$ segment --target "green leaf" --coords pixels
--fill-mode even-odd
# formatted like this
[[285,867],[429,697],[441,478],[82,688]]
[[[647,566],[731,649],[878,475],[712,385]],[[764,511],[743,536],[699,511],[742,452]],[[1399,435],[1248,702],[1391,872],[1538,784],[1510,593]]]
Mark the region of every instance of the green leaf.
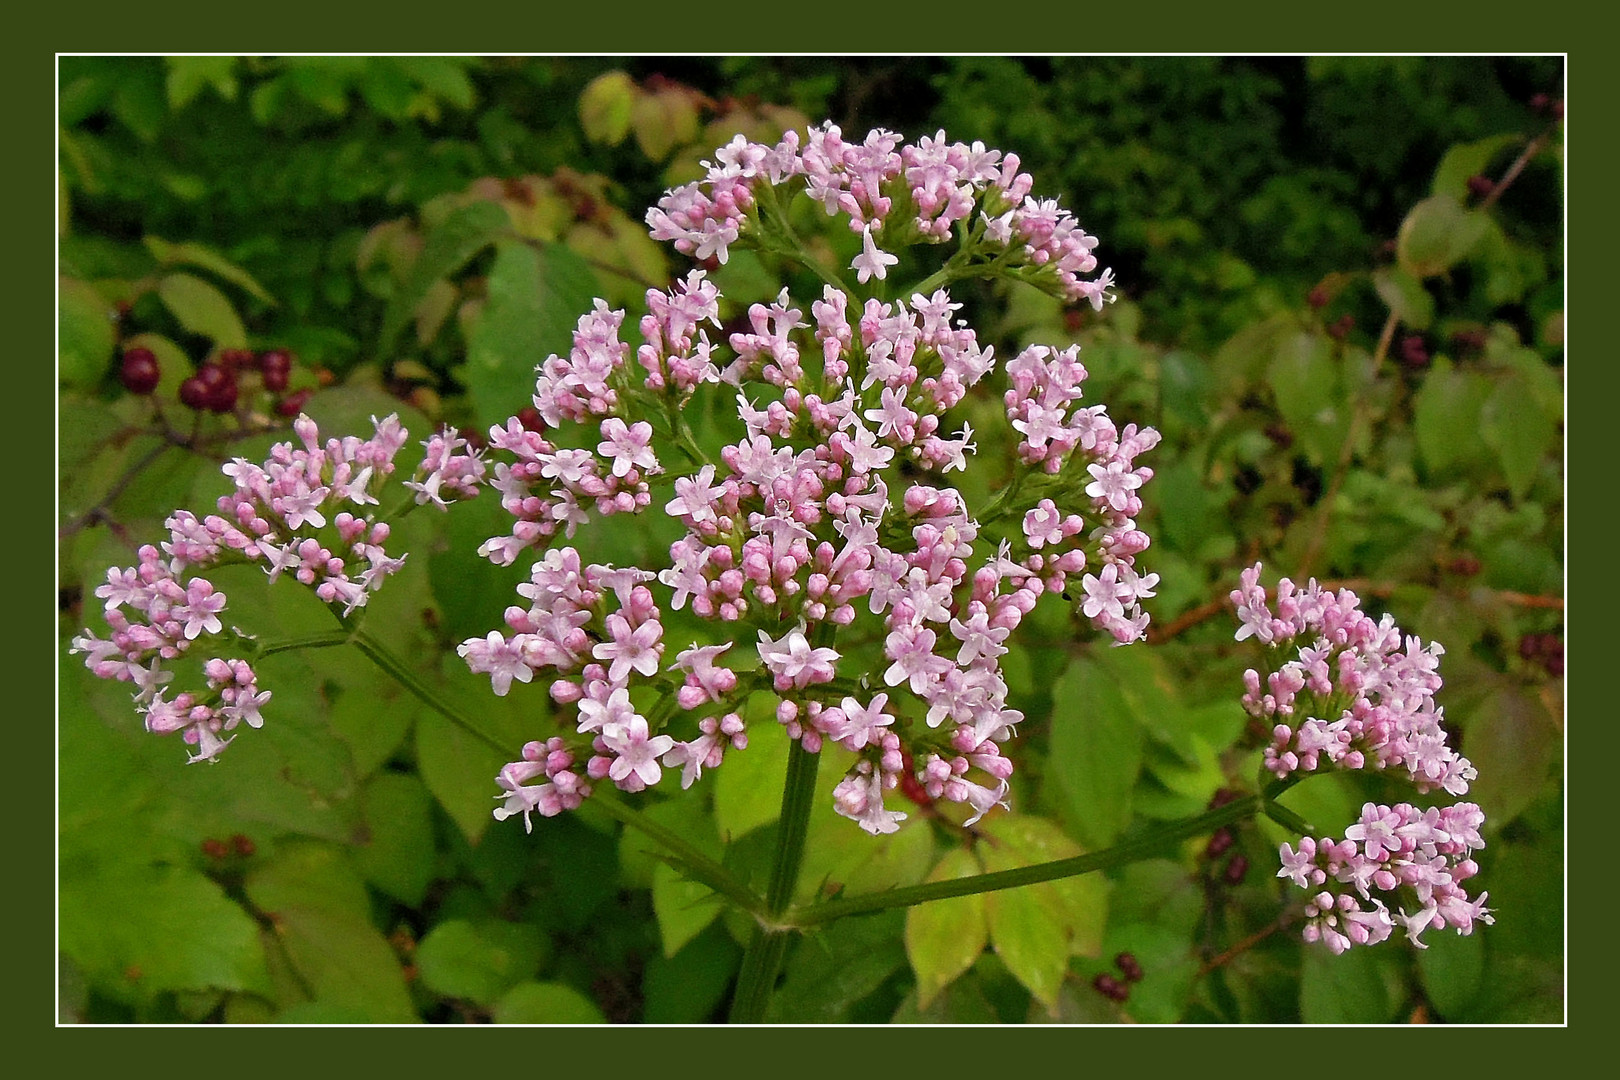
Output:
[[652,901],[666,957],[672,957],[720,915],[725,906],[724,900],[705,885],[687,878],[677,869],[666,863],[659,863],[652,871]]
[[1472,176],[1484,174],[1493,161],[1507,148],[1521,144],[1524,138],[1512,132],[1488,137],[1477,141],[1455,145],[1447,150],[1436,170],[1431,187],[1431,195],[1449,197],[1460,202],[1466,201],[1470,194],[1467,182]]
[[1374,287],[1379,296],[1404,325],[1414,330],[1425,330],[1434,319],[1434,298],[1416,278],[1402,269],[1392,267],[1376,270],[1373,275]]
[[904,915],[899,911],[888,911],[872,915],[837,920],[824,931],[813,931],[803,936],[788,959],[784,980],[770,1004],[767,1019],[773,1023],[829,1023],[850,1020],[860,1003],[907,963],[902,941]]
[[716,771],[714,787],[714,816],[723,838],[733,839],[778,818],[786,779],[789,742],[785,728],[759,708],[750,710],[750,715],[760,718],[748,726],[748,747],[746,752],[728,756],[723,768]]
[[536,973],[547,951],[546,939],[536,927],[496,920],[469,921],[456,919],[438,924],[418,945],[414,957],[423,985],[436,993],[488,1006]]
[[526,982],[512,988],[494,1006],[492,1018],[496,1024],[600,1024],[608,1022],[597,1005],[569,985],[558,983]]
[[246,332],[233,306],[227,297],[212,285],[192,275],[177,272],[166,275],[158,284],[158,295],[169,310],[187,331],[209,338],[216,348],[244,348],[248,345]]
[[213,988],[246,991],[266,991],[268,978],[256,924],[248,914],[226,896],[219,885],[186,866],[122,864],[83,878],[66,871],[60,883],[58,918],[61,948],[95,985],[127,1000],[145,1001],[162,992]]
[[1131,799],[1142,760],[1143,733],[1132,708],[1112,673],[1087,659],[1075,659],[1053,688],[1049,771],[1066,798],[1066,808],[1075,833],[1094,849],[1110,845],[1132,818]]
[[367,881],[407,906],[419,907],[435,870],[433,860],[426,855],[434,850],[431,796],[416,776],[394,772],[382,772],[370,779],[361,795],[364,808],[364,838],[356,847],[355,860]]
[[167,67],[166,90],[170,108],[177,111],[184,108],[205,88],[211,86],[227,101],[234,101],[239,87],[234,72],[239,59],[233,56],[205,55],[165,57]]
[[418,1021],[397,956],[370,919],[370,901],[363,883],[347,864],[340,850],[326,844],[299,843],[286,846],[248,875],[244,887],[253,904],[269,918],[291,964],[318,1004],[349,1010],[371,1022],[406,1023]]
[[[475,844],[492,821],[500,790],[494,781],[498,772],[512,758],[505,758],[484,742],[431,710],[423,710],[415,727],[416,754],[420,773],[429,790],[471,843]],[[520,742],[510,757],[516,757]]]
[[423,89],[458,109],[470,109],[476,103],[476,90],[466,71],[467,58],[436,56],[420,56],[398,59],[398,63]]
[[1391,993],[1391,981],[1399,978],[1391,969],[1395,958],[1388,950],[1368,947],[1351,949],[1335,957],[1326,946],[1318,944],[1303,948],[1300,996],[1301,1019],[1307,1024],[1380,1024],[1392,1021],[1399,1003]]
[[141,141],[149,143],[156,139],[168,115],[164,78],[156,58],[143,58],[122,72],[112,96],[111,106],[113,114]]
[[1402,269],[1418,279],[1443,273],[1467,256],[1484,235],[1488,218],[1479,212],[1466,210],[1456,197],[1436,194],[1420,202],[1408,214],[1397,235],[1397,260]]
[[1486,444],[1494,451],[1514,498],[1524,498],[1541,468],[1543,460],[1554,447],[1557,437],[1556,425],[1542,409],[1534,405],[1536,388],[1532,380],[1519,371],[1513,371],[1500,381],[1481,409],[1479,419],[1481,436]]
[[511,224],[506,212],[497,202],[477,201],[455,209],[429,233],[405,280],[389,299],[379,336],[378,351],[380,357],[392,357],[397,339],[434,283],[458,271]]
[[702,1023],[710,1020],[729,988],[738,970],[742,951],[721,925],[715,925],[685,946],[674,957],[654,956],[648,958],[642,982],[644,1005],[643,1022],[650,1024]]
[[251,274],[206,246],[192,242],[173,243],[155,236],[143,237],[143,243],[161,266],[191,265],[205,270],[242,288],[267,305],[275,305],[273,297]]
[[1489,380],[1477,373],[1457,371],[1447,357],[1437,357],[1414,400],[1414,432],[1423,463],[1430,474],[1441,472],[1452,464],[1474,460],[1484,448],[1481,439],[1481,410],[1491,391]]
[[[989,930],[983,893],[923,903],[907,910],[904,939],[907,955],[917,976],[917,1007],[926,1010],[939,994],[972,965],[989,942]],[[948,852],[927,880],[931,882],[968,877],[982,872],[977,860],[965,848]]]
[[1486,934],[1476,933],[1465,936],[1447,932],[1427,934],[1424,941],[1426,948],[1417,952],[1417,966],[1426,994],[1443,1019],[1455,1022],[1468,1020],[1468,1008],[1480,994],[1485,968]]
[[[1107,915],[1108,882],[1100,875],[1086,875],[984,894],[991,942],[1009,970],[1051,1012],[1057,1008],[1058,996],[1071,955],[1094,955],[1100,946]],[[981,853],[985,871],[996,872],[1079,855],[1083,852],[1051,822],[1030,816],[1009,814],[986,820],[980,827],[991,842]]]
[[1340,381],[1331,341],[1324,336],[1301,332],[1281,342],[1267,369],[1267,378],[1279,411],[1291,429],[1303,436],[1320,427],[1335,427],[1347,411],[1340,407]]
[[596,283],[588,266],[568,249],[554,244],[540,251],[522,241],[497,241],[495,262],[487,283],[487,298],[468,346],[468,362],[463,376],[480,422],[486,426],[500,423],[533,395],[536,363],[552,353],[568,354],[572,345],[572,333],[580,316],[590,309]]
[[579,118],[587,138],[592,141],[615,146],[622,142],[629,131],[631,115],[637,92],[636,85],[629,75],[622,71],[609,71],[593,79],[582,92],[579,103]]
[[1549,771],[1560,744],[1559,734],[1547,712],[1537,700],[1507,678],[1498,678],[1475,712],[1464,719],[1464,754],[1478,771],[1478,778],[1472,782],[1468,797],[1483,809],[1492,830],[1500,830],[1527,808],[1549,783]]
[[86,282],[66,277],[60,279],[59,304],[59,378],[63,386],[86,388],[96,385],[107,373],[115,342],[115,310],[98,291]]

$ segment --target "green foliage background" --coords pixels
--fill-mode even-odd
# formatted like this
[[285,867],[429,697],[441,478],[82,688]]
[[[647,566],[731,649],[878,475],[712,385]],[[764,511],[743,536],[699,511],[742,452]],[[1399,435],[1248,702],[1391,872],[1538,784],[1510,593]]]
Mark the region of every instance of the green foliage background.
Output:
[[[722,1016],[746,927],[591,808],[523,830],[488,818],[499,759],[343,649],[280,655],[265,664],[273,719],[214,767],[184,768],[178,745],[142,733],[123,687],[94,681],[65,646],[98,609],[93,587],[180,506],[205,506],[226,488],[219,460],[256,455],[285,434],[267,407],[246,429],[177,404],[178,382],[219,348],[289,349],[322,431],[360,431],[368,414],[398,411],[418,437],[439,421],[484,428],[524,404],[534,362],[558,350],[595,294],[632,307],[685,263],[645,238],[643,209],[737,130],[762,138],[829,117],[855,135],[877,125],[1008,149],[1100,239],[1123,299],[1100,316],[1067,312],[1034,291],[984,286],[963,311],[998,350],[1080,341],[1094,400],[1165,433],[1148,494],[1156,640],[1121,651],[1076,636],[1061,611],[1028,622],[1007,678],[1024,713],[1013,808],[970,835],[941,818],[874,841],[821,806],[803,886],[850,895],[1098,850],[1253,783],[1257,761],[1237,699],[1248,663],[1221,602],[1247,564],[1347,583],[1410,632],[1445,643],[1445,716],[1481,776],[1473,794],[1490,816],[1480,878],[1499,921],[1476,935],[1323,956],[1280,925],[1297,891],[1271,878],[1282,831],[1265,822],[1114,873],[831,923],[792,952],[772,1016],[802,1022],[1547,1022],[1563,1016],[1563,199],[1561,133],[1534,95],[1561,96],[1558,58],[399,58],[63,57],[59,66],[61,158],[60,1015],[95,1022],[706,1022]],[[370,611],[369,628],[518,747],[549,710],[543,689],[499,700],[454,657],[454,643],[496,625],[515,579],[471,554],[499,516],[486,499],[438,520],[414,514],[399,531],[412,560]],[[787,739],[762,724],[750,749],[686,794],[662,784],[647,812],[745,874],[770,852]],[[233,621],[279,636],[326,627],[316,603],[293,587],[264,590],[248,573],[231,592]],[[1320,777],[1289,794],[1293,809],[1331,831],[1366,801],[1407,797],[1375,777]],[[137,344],[158,353],[167,434],[118,382],[118,351]],[[657,558],[659,535],[599,532],[603,561]],[[778,287],[741,257],[726,268],[726,295],[742,305]],[[1121,1004],[1093,989],[1125,950],[1146,972]],[[1513,183],[1489,206],[1469,177],[1498,177],[1545,132]]]

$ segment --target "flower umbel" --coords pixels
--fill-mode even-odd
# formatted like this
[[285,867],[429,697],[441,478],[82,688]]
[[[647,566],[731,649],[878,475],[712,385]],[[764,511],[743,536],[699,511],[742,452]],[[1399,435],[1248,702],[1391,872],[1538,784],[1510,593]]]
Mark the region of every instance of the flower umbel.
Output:
[[[1135,524],[1152,470],[1136,463],[1159,439],[1154,430],[1115,426],[1102,405],[1081,403],[1086,372],[1075,348],[1030,347],[1005,365],[1004,405],[1014,470],[991,481],[1003,496],[976,511],[947,476],[967,470],[978,445],[961,405],[997,366],[944,286],[889,301],[858,287],[892,286],[902,247],[956,245],[942,281],[1001,272],[1101,307],[1111,278],[1095,272],[1094,243],[1055,202],[1034,200],[1016,157],[935,137],[910,144],[882,130],[853,145],[830,123],[770,146],[738,139],[718,150],[704,180],[670,192],[647,216],[653,236],[696,258],[726,262],[734,246],[793,251],[785,210],[798,199],[846,221],[860,240],[854,289],[828,272],[819,296],[752,304],[720,335],[727,300],[699,269],[667,291],[649,290],[637,342],[621,338],[626,316],[600,302],[578,322],[572,351],[539,365],[531,428],[515,417],[490,431],[495,486],[515,521],[509,535],[489,539],[480,552],[505,565],[536,549],[525,606],[507,609],[506,629],[464,642],[460,653],[502,695],[516,682],[545,681],[572,729],[561,744],[579,767],[570,798],[605,779],[631,791],[659,782],[660,765],[681,769],[683,786],[745,744],[745,700],[759,690],[776,696],[775,719],[811,753],[833,743],[858,756],[833,802],[870,833],[890,832],[905,815],[882,805],[907,770],[928,799],[967,804],[969,824],[1008,799],[1012,763],[999,749],[1020,722],[998,664],[1010,635],[1041,598],[1076,588],[1077,612],[1122,644],[1142,638],[1157,577],[1135,566],[1149,539]],[[639,513],[652,506],[684,529],[657,570],[591,564],[568,542],[597,514]],[[710,458],[692,443],[681,412],[716,399],[735,404],[740,433]],[[569,801],[513,790],[543,775],[528,752],[502,772],[502,813],[558,813]],[[665,656],[665,610],[718,625],[713,641]],[[544,770],[541,790],[557,786],[560,765]]]

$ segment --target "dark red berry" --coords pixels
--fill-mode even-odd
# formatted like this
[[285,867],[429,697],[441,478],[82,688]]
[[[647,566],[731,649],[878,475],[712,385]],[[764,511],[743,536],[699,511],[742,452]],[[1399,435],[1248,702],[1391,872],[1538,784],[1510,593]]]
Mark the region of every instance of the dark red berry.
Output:
[[219,352],[214,362],[226,371],[232,373],[250,368],[255,364],[256,359],[254,354],[251,350],[243,349],[224,349]]
[[1314,309],[1319,310],[1327,305],[1331,298],[1326,288],[1321,285],[1316,285],[1309,293],[1307,297],[1308,304]]
[[1528,103],[1531,108],[1538,113],[1542,113],[1546,112],[1551,102],[1550,94],[1539,92],[1531,96]]
[[210,391],[207,408],[218,413],[227,413],[233,410],[237,403],[239,393],[238,386],[234,376],[229,376]]
[[1129,989],[1110,974],[1103,973],[1096,976],[1093,981],[1094,988],[1100,993],[1114,1001],[1119,1002],[1125,1001],[1129,995]]
[[1468,178],[1467,187],[1470,193],[1477,197],[1483,197],[1490,194],[1495,188],[1495,181],[1486,176],[1476,174]]
[[1137,982],[1143,978],[1144,973],[1139,963],[1131,952],[1121,952],[1115,958],[1115,964],[1129,982]]
[[1551,114],[1555,120],[1562,120],[1564,117],[1564,101],[1561,99],[1552,104],[1551,109]]
[[1402,339],[1400,346],[1400,361],[1409,368],[1421,368],[1427,366],[1431,360],[1421,335],[1411,335]]
[[231,844],[236,854],[244,858],[252,856],[256,850],[254,842],[246,835],[238,833],[231,836]]
[[522,426],[528,431],[540,432],[545,429],[544,420],[536,409],[531,406],[525,406],[517,412],[516,416]]
[[1212,859],[1218,858],[1232,847],[1235,842],[1235,836],[1229,828],[1222,827],[1212,835],[1205,849],[1205,857]]
[[211,397],[210,388],[199,375],[193,375],[182,382],[179,388],[178,396],[180,401],[189,408],[200,410],[207,408]]
[[1241,853],[1233,856],[1226,866],[1224,877],[1226,882],[1231,885],[1236,885],[1242,882],[1247,874],[1249,866],[1249,860]]
[[120,371],[120,379],[124,387],[132,393],[143,395],[151,393],[160,382],[160,371],[156,356],[151,350],[141,347],[133,347],[123,353]]
[[216,860],[223,860],[229,853],[229,849],[225,842],[216,838],[206,838],[201,843],[201,850],[208,858]]
[[1467,552],[1453,559],[1449,566],[1451,572],[1460,576],[1470,577],[1479,574],[1483,568],[1481,561],[1475,556]]
[[280,393],[287,390],[292,363],[292,355],[282,350],[271,350],[259,356],[259,365],[265,388],[274,393]]
[[1352,315],[1345,314],[1325,329],[1328,335],[1336,340],[1344,340],[1356,324]]
[[296,418],[303,410],[312,393],[311,389],[305,388],[291,393],[276,403],[275,410],[278,415],[287,418]]

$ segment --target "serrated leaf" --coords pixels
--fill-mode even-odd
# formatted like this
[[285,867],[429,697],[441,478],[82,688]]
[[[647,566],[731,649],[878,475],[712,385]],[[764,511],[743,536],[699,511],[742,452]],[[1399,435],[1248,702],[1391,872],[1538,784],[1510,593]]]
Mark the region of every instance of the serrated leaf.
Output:
[[413,957],[424,986],[437,993],[490,1006],[505,993],[535,975],[548,948],[544,937],[536,927],[490,919],[475,922],[457,919],[439,923],[419,944]]
[[1397,261],[1404,271],[1419,279],[1443,273],[1468,256],[1485,233],[1487,218],[1480,212],[1467,210],[1457,198],[1446,195],[1436,195],[1419,202],[1404,219],[1397,236]]
[[1112,674],[1091,661],[1077,658],[1053,687],[1050,754],[1047,767],[1066,798],[1066,806],[1076,834],[1092,847],[1109,846],[1131,819],[1131,799],[1142,760],[1143,733],[1132,708]]
[[209,338],[216,348],[245,348],[247,344],[246,332],[234,307],[226,296],[208,282],[189,274],[176,272],[166,275],[158,285],[158,295],[168,309],[187,331]]
[[609,71],[593,79],[582,92],[579,103],[579,118],[586,135],[591,141],[615,146],[622,142],[629,130],[632,109],[637,92],[636,85],[629,75],[622,71]]
[[1395,267],[1377,269],[1373,275],[1374,287],[1379,296],[1405,327],[1420,331],[1426,329],[1434,319],[1434,301],[1432,296],[1413,275]]
[[[908,958],[917,977],[917,1008],[926,1010],[938,995],[973,964],[988,943],[989,930],[983,893],[922,903],[907,910],[904,938]],[[928,877],[930,883],[967,877],[983,872],[976,858],[966,849],[956,849],[947,854]]]
[[276,303],[270,293],[247,271],[206,246],[192,242],[173,243],[155,236],[143,237],[143,243],[161,266],[191,265],[205,270],[242,288],[261,301],[272,306]]
[[512,988],[494,1006],[492,1018],[496,1024],[600,1024],[608,1022],[597,1005],[569,985],[558,983],[526,982]]
[[106,374],[115,344],[114,307],[93,287],[84,281],[63,277],[59,283],[59,357],[58,374],[62,385],[82,388],[96,385]]
[[391,358],[399,335],[435,282],[455,273],[511,225],[505,210],[496,202],[476,201],[452,210],[426,237],[421,250],[405,279],[389,298],[379,336],[378,355]]

